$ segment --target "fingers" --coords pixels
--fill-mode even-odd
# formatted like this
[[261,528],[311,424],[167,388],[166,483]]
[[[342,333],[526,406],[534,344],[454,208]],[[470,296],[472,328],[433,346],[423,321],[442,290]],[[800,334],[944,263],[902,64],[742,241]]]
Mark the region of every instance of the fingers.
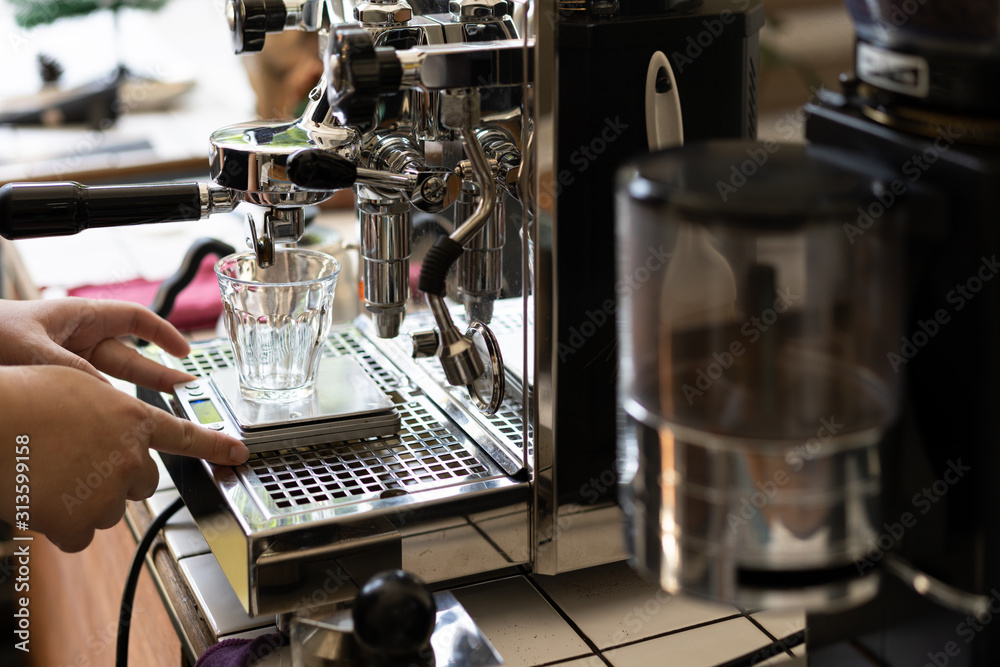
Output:
[[134,384],[164,392],[171,392],[174,385],[183,382],[190,382],[196,378],[192,375],[162,365],[138,353],[134,349],[111,337],[98,344],[91,355],[91,361],[96,368],[113,376]]
[[55,344],[45,345],[45,353],[42,357],[45,364],[63,366],[82,371],[98,379],[107,384],[107,380],[91,363],[79,356]]
[[162,415],[161,427],[153,433],[149,446],[159,451],[204,459],[210,462],[222,465],[237,465],[246,461],[249,456],[246,446],[236,438],[197,425],[190,421],[174,417],[160,411]]
[[125,335],[134,335],[157,345],[173,356],[180,357],[186,356],[191,349],[184,337],[174,326],[145,307],[136,304],[114,301],[98,301],[90,303],[96,311],[95,325],[101,328],[102,338],[114,338]]

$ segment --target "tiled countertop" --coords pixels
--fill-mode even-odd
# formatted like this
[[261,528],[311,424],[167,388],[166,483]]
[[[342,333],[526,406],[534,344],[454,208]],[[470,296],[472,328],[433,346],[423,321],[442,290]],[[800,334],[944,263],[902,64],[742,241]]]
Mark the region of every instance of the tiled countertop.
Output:
[[[639,578],[625,563],[617,563],[551,577],[524,573],[509,574],[484,582],[456,588],[452,591],[510,667],[561,665],[568,667],[620,667],[676,665],[687,667],[713,667],[764,647],[805,627],[803,612],[750,611],[682,596],[671,596]],[[246,615],[186,509],[168,522],[164,538],[195,592],[199,606],[220,637],[251,636],[275,630],[269,619],[251,619]],[[155,515],[178,496],[166,471],[161,468],[160,488],[148,502]],[[805,666],[804,647],[798,646],[760,665]],[[270,667],[291,667],[290,650],[274,654],[266,664]]]

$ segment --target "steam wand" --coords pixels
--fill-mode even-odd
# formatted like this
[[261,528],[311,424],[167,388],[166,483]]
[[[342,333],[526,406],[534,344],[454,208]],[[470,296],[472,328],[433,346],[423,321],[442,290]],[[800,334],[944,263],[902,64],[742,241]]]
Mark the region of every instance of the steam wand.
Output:
[[479,123],[480,93],[474,89],[442,90],[441,99],[442,123],[445,127],[458,130],[481,194],[478,205],[469,218],[455,229],[451,235],[440,237],[431,248],[424,261],[419,278],[419,287],[425,294],[439,331],[436,354],[440,360],[448,382],[454,386],[467,386],[483,375],[485,367],[471,338],[462,334],[455,325],[444,301],[446,289],[445,279],[449,269],[462,253],[464,247],[487,223],[497,203],[496,189],[492,186],[492,171],[484,151],[475,134],[474,127]]

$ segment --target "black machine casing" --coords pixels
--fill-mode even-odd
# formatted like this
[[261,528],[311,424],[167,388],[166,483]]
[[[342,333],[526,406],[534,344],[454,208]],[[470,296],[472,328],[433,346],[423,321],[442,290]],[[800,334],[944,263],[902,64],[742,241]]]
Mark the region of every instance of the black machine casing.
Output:
[[[975,619],[932,605],[885,575],[879,596],[863,607],[839,614],[809,614],[810,665],[843,664],[843,642],[849,641],[893,666],[1000,665],[1000,557],[1000,523],[992,516],[1000,473],[1000,346],[1000,279],[1000,204],[996,198],[1000,177],[1000,149],[961,144],[961,131],[947,126],[934,137],[916,136],[873,122],[852,104],[811,106],[806,137],[815,144],[835,146],[856,156],[856,170],[893,173],[907,192],[877,205],[905,208],[907,215],[906,277],[904,337],[894,359],[905,379],[899,423],[882,446],[884,538],[858,567],[879,567],[886,550],[893,550],[922,571],[954,587],[991,598],[992,618]],[[858,228],[878,223],[878,206],[858,211]],[[912,525],[900,527],[908,514]]]
[[557,23],[558,115],[556,162],[550,191],[543,185],[539,197],[555,197],[556,220],[553,232],[553,300],[558,386],[573,389],[555,393],[557,481],[559,502],[591,502],[595,492],[613,498],[616,484],[601,472],[615,471],[616,334],[613,317],[601,318],[616,297],[614,218],[614,187],[616,170],[630,159],[649,152],[644,99],[649,61],[658,50],[667,56],[676,80],[686,142],[726,138],[755,138],[757,129],[758,34],[765,21],[760,0],[706,0],[702,3],[661,1],[620,2],[620,13],[611,18],[594,18],[584,12],[565,12]]

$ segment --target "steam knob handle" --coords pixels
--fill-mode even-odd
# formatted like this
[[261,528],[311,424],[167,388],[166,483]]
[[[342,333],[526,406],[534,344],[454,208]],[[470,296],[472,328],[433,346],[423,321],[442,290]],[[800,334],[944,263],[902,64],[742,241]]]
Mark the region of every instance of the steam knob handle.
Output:
[[391,570],[376,575],[366,583],[356,597],[352,613],[356,637],[363,646],[374,653],[388,657],[401,657],[415,655],[428,645],[436,620],[436,604],[432,595],[422,581],[414,575],[400,570]]
[[232,33],[235,53],[259,52],[263,49],[266,33],[280,32],[284,29],[287,13],[283,0],[229,0],[226,7],[227,20]]
[[321,150],[309,149],[303,149],[289,157],[286,167],[289,179],[296,185],[306,190],[331,191],[351,187],[357,179],[357,166],[349,160],[338,155]]

